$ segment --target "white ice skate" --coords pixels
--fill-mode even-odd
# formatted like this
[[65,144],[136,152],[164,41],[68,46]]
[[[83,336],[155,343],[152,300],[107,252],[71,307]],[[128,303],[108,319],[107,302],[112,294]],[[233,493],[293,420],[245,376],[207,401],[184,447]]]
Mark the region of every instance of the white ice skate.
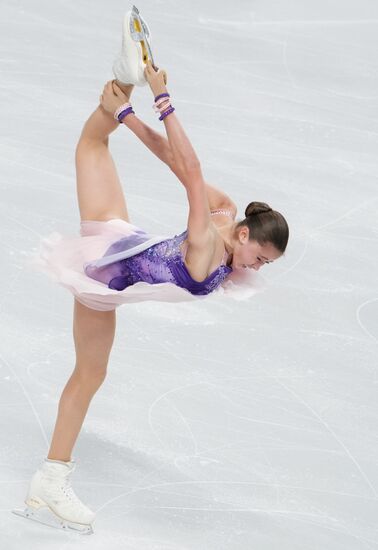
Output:
[[13,510],[13,513],[49,526],[62,529],[78,531],[82,534],[92,534],[93,530],[91,524],[94,520],[95,514],[81,502],[72,489],[69,477],[75,468],[76,464],[75,461],[65,462],[46,459],[42,466],[33,476],[25,502],[28,507],[23,510]]
[[124,84],[133,84],[139,86],[145,86],[147,81],[144,75],[144,70],[148,59],[154,64],[151,48],[151,34],[148,25],[140,15],[137,8],[133,6],[132,10],[126,13],[123,23],[123,31],[122,48],[121,53],[113,65],[113,72],[117,80]]

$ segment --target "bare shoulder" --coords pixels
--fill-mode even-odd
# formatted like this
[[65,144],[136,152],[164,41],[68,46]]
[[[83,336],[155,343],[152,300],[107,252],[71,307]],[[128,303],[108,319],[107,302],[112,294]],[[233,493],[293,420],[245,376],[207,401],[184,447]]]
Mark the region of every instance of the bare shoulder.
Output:
[[182,250],[184,258],[184,262],[192,278],[201,283],[213,270],[214,257],[219,246],[219,236],[218,232],[213,224],[210,224],[208,231],[201,242],[192,242],[188,239],[182,243]]
[[201,239],[191,239],[189,235],[187,239],[182,243],[182,250],[184,258],[184,262],[190,274],[194,280],[201,282],[208,276],[221,264],[224,253],[224,242],[217,228],[233,224],[237,213],[237,208],[234,203],[229,202],[216,209],[211,209],[211,221],[207,231],[202,233]]

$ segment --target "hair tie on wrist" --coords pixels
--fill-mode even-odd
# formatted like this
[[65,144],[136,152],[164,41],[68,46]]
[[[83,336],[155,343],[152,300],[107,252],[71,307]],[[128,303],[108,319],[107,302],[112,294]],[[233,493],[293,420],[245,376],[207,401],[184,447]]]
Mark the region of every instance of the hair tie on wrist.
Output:
[[165,103],[170,103],[170,98],[162,98],[158,100],[153,104],[157,107],[159,107]]
[[132,103],[126,102],[118,107],[114,113],[114,119],[117,120],[120,113],[128,108],[132,107],[131,104]]
[[161,93],[155,97],[155,102],[153,106],[152,106],[156,113],[160,114],[159,120],[161,121],[170,114],[176,110],[171,104],[170,97],[170,93]]
[[130,114],[135,114],[134,110],[129,102],[126,102],[118,107],[115,112],[114,115],[114,119],[119,121],[119,123],[122,123],[123,119]]
[[162,113],[162,114],[159,118],[160,121],[165,120],[163,119],[167,117],[167,116],[175,111],[175,108],[171,106],[168,110]]
[[125,118],[130,114],[135,114],[132,107],[129,107],[120,113],[117,118],[118,118],[119,123],[122,123],[124,119]]
[[166,110],[171,106],[170,99],[168,98],[164,98],[160,100],[159,100],[155,103],[152,106],[156,113],[161,113]]
[[157,95],[154,100],[155,102],[164,97],[168,97],[168,98],[170,97],[169,93],[163,93],[158,95]]

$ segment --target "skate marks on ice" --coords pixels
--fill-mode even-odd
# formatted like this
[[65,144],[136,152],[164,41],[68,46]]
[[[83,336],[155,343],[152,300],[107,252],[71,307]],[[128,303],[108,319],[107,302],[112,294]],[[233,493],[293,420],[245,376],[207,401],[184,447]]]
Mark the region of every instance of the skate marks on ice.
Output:
[[[317,549],[372,550],[377,548],[377,482],[375,422],[377,286],[372,275],[376,241],[368,228],[374,227],[376,158],[370,147],[376,134],[370,105],[361,99],[375,97],[372,29],[378,23],[375,15],[368,20],[367,1],[356,4],[360,14],[348,22],[351,2],[267,2],[256,4],[241,1],[233,12],[226,1],[180,5],[175,11],[168,2],[139,6],[142,13],[155,10],[150,29],[158,36],[156,58],[166,62],[178,89],[176,101],[185,125],[201,146],[198,150],[212,180],[234,193],[241,213],[246,197],[267,199],[288,213],[293,238],[285,260],[265,272],[272,288],[249,303],[209,305],[205,316],[191,310],[189,316],[165,307],[149,316],[149,306],[126,309],[119,313],[118,342],[108,380],[90,412],[81,443],[85,459],[94,457],[87,491],[103,523],[88,540],[94,550],[107,547],[188,550],[291,549]],[[46,117],[26,102],[22,111],[10,103],[7,125],[18,156],[4,154],[4,181],[17,181],[17,194],[27,187],[31,200],[5,199],[2,219],[20,249],[26,251],[33,227],[42,236],[53,221],[77,224],[77,212],[72,210],[73,184],[63,166],[68,164],[65,151],[51,148],[51,143],[73,145],[78,125],[93,105],[91,96],[106,77],[111,52],[94,37],[100,18],[105,36],[112,40],[122,5],[102,19],[103,5],[93,1],[89,14],[80,4],[51,5],[35,0],[32,5],[37,18],[14,13],[4,31],[14,62],[31,61],[26,69],[7,73],[8,91],[19,91],[25,79],[51,109]],[[41,362],[40,332],[33,328],[44,323],[66,335],[58,316],[71,317],[62,291],[39,285],[35,289],[28,275],[9,264],[1,304],[10,310],[2,350],[4,379],[9,374],[23,412],[17,416],[7,401],[6,380],[1,395],[18,434],[33,426],[33,440],[3,447],[3,463],[18,455],[11,475],[15,481],[27,477],[23,457],[46,452],[46,432],[53,422],[51,401],[38,402],[46,376],[53,393],[55,372],[68,363],[66,345],[51,339],[49,349],[62,348],[49,364]],[[145,212],[143,178],[155,183],[153,159],[147,159],[139,176],[140,155],[132,139],[119,137],[117,160],[128,162],[138,180],[123,172],[126,193],[138,193],[139,210],[130,197],[130,206],[139,219],[164,224],[164,229],[175,230],[170,221],[172,198],[168,184],[157,188],[156,208],[152,208],[155,187],[150,185]],[[24,550],[34,528],[5,510],[16,491],[3,484],[4,528],[16,550]],[[39,158],[22,134],[21,117],[31,119],[30,136],[47,153]],[[28,549],[49,550],[52,546],[40,532]],[[137,339],[122,339],[128,333],[150,335],[146,345],[134,346]],[[230,353],[227,336],[240,346],[248,342],[243,354]],[[15,525],[25,539],[19,542],[11,540]],[[146,95],[136,96],[143,119]],[[114,465],[119,471],[119,485],[107,483],[117,480],[110,470]],[[178,41],[177,56],[170,56],[172,39]],[[317,60],[315,66],[303,66],[304,56]],[[56,98],[64,100],[64,113],[54,107]],[[307,11],[318,10],[316,20],[306,20]],[[13,304],[24,321],[13,322]],[[11,32],[20,37],[20,27],[25,33],[15,47]],[[41,54],[40,43],[49,44],[49,53]],[[40,13],[47,17],[35,33]],[[223,68],[232,81],[225,87]],[[139,456],[128,455],[128,449],[139,449]],[[23,220],[24,226],[14,224],[10,218]],[[27,330],[28,337],[22,340],[20,328]],[[17,491],[17,501],[22,502],[23,490]],[[223,356],[212,348],[223,346]],[[40,74],[50,75],[41,85]],[[1,245],[8,254],[6,237]],[[352,266],[359,262],[359,275]],[[239,44],[235,34],[244,34]],[[214,59],[223,60],[215,69]]]
[[5,365],[7,369],[11,374],[13,378],[16,382],[29,405],[37,424],[41,434],[47,450],[49,445],[47,435],[45,430],[40,416],[37,411],[32,398],[30,394],[27,390],[24,383],[23,383],[15,370],[9,362],[7,361],[2,353],[0,353],[0,364]]

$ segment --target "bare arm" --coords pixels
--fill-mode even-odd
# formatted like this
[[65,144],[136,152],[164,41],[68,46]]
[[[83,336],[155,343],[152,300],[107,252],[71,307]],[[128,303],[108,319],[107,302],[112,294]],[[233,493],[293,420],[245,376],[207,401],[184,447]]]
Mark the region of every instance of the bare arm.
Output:
[[[123,124],[129,128],[144,144],[145,146],[161,160],[170,167],[170,168],[177,176],[173,159],[174,159],[169,142],[167,138],[150,127],[136,116],[128,116],[123,120]],[[229,208],[236,212],[236,208],[235,204],[228,195],[219,189],[212,185],[205,183],[207,197],[210,209],[213,210],[220,208]]]
[[[192,145],[174,112],[167,117],[163,121],[167,135],[169,146],[172,156],[175,172],[185,187],[192,181],[202,177],[200,163]],[[166,76],[165,71],[154,68],[150,60],[146,61],[145,76],[154,96],[168,95],[166,85]]]
[[[209,201],[207,195],[206,183],[203,178],[200,162],[186,134],[174,112],[163,118],[167,135],[169,150],[166,143],[163,148],[157,147],[157,140],[148,141],[152,150],[157,153],[160,158],[167,162],[186,189],[189,206],[189,213],[187,226],[188,230],[188,252],[192,257],[199,258],[209,254],[214,247],[215,240],[218,235],[211,221]],[[102,105],[110,112],[114,112],[126,99],[125,93],[113,82],[108,82],[104,88],[104,92],[100,97]],[[165,84],[166,80],[164,71],[156,70],[148,59],[146,65],[145,76],[155,97],[167,91]],[[134,120],[134,129],[138,131],[140,137],[154,136],[150,129],[140,125],[135,126],[138,120]],[[134,118],[133,113],[123,118]]]

